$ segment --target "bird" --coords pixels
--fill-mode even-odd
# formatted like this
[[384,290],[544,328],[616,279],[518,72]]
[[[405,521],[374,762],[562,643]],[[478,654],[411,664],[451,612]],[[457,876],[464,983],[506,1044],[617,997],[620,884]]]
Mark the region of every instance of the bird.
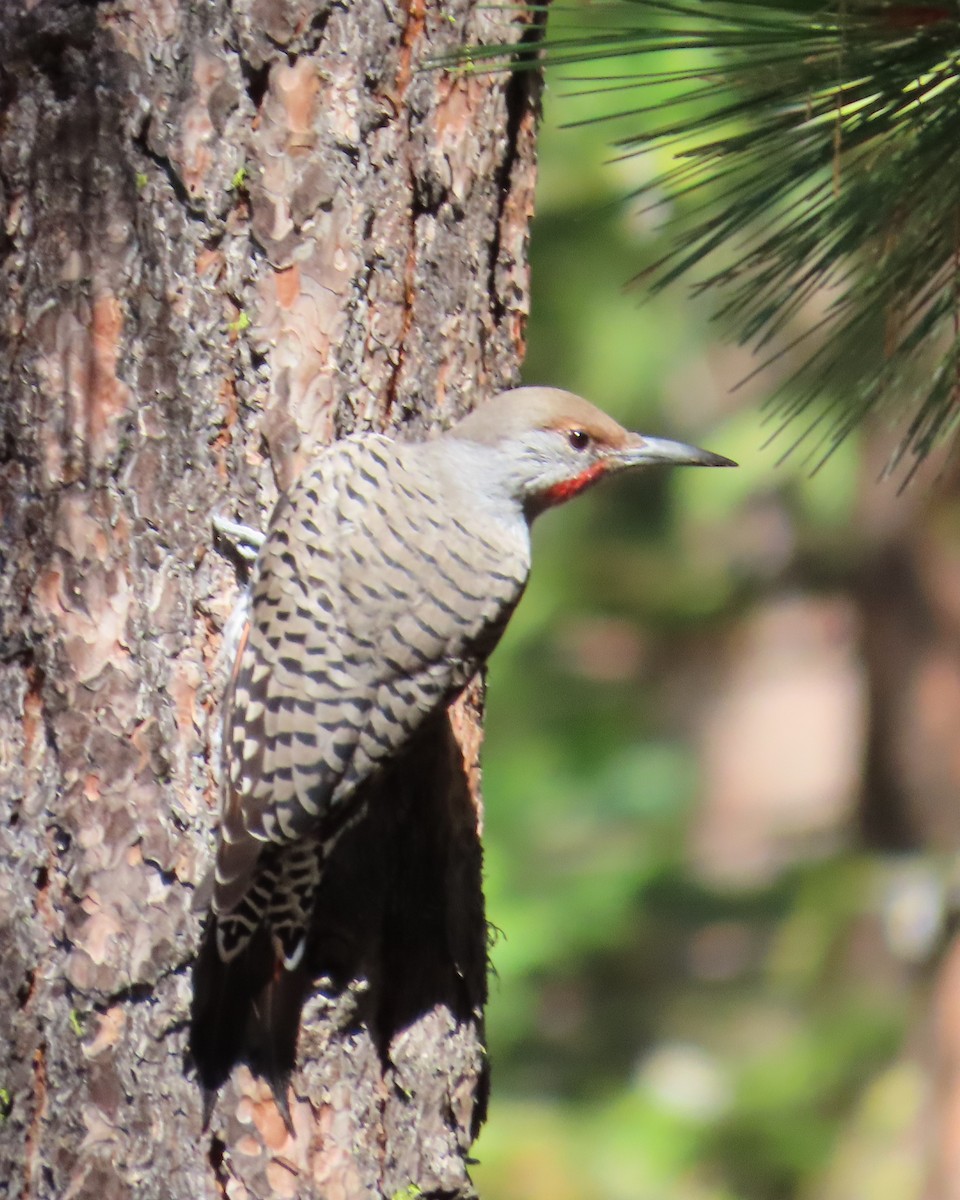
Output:
[[[277,504],[259,545],[222,707],[222,804],[210,913],[195,972],[191,1048],[204,1098],[204,1125],[255,1020],[266,1021],[249,994],[301,969],[317,887],[338,839],[362,811],[363,785],[396,759],[433,715],[453,702],[487,662],[524,592],[531,566],[530,524],[543,511],[568,501],[609,476],[658,464],[730,467],[733,460],[684,443],[632,433],[578,394],[549,387],[520,387],[487,398],[438,437],[406,442],[373,432],[354,433],[321,450]],[[288,1124],[285,1069],[273,1068],[270,1053],[258,1060]]]

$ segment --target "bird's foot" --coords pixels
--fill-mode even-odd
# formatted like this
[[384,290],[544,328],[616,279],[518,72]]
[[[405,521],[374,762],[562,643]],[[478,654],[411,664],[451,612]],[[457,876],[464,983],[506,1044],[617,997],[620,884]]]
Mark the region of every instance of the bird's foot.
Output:
[[212,519],[213,529],[218,536],[231,544],[238,556],[246,562],[251,563],[255,560],[266,535],[250,526],[235,522],[215,514]]

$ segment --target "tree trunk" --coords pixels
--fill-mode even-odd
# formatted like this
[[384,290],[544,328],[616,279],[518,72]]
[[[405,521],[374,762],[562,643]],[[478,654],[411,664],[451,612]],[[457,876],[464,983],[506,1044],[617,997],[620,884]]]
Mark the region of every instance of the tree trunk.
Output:
[[420,70],[423,59],[473,41],[536,36],[523,15],[450,0],[442,13],[420,1],[338,4],[316,0],[6,0],[0,8],[0,257],[3,269],[0,432],[0,1040],[0,1176],[22,1197],[372,1197],[472,1195],[464,1162],[484,1110],[485,935],[479,857],[478,691],[377,787],[367,820],[341,842],[324,899],[324,980],[306,1002],[291,1104],[297,1137],[289,1136],[264,1085],[238,1067],[203,1135],[200,1097],[185,1060],[193,958],[202,926],[193,898],[211,863],[217,804],[221,630],[238,590],[233,565],[214,549],[210,517],[217,512],[258,525],[319,444],[360,425],[418,437],[516,380],[527,308],[526,233],[532,198],[536,78]]

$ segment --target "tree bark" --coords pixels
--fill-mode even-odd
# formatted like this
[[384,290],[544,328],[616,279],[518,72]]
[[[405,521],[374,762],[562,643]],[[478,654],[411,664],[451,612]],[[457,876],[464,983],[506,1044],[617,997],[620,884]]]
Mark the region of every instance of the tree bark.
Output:
[[222,1094],[209,1133],[200,1133],[200,1098],[184,1058],[193,960],[202,924],[193,897],[211,862],[217,803],[221,629],[238,592],[233,565],[213,548],[211,515],[239,516],[258,527],[317,446],[357,426],[420,437],[516,379],[527,309],[526,235],[532,200],[537,79],[421,70],[424,59],[473,41],[535,37],[526,14],[451,0],[441,11],[421,1],[341,4],[307,0],[14,0],[0,7],[0,331],[0,956],[0,1041],[0,1177],[21,1197],[352,1197],[471,1196],[465,1158],[485,1109],[485,929],[480,885],[479,690],[434,727],[434,739],[378,782],[367,819],[341,843],[324,900],[320,971],[329,976],[306,1001],[292,1108],[297,1137],[288,1135],[266,1088],[241,1066]]

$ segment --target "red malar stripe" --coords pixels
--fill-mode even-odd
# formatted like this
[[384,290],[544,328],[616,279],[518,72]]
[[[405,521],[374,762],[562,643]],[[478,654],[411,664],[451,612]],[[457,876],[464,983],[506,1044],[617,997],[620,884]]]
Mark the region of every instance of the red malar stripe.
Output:
[[572,479],[566,480],[544,491],[543,496],[544,502],[550,506],[561,503],[575,496],[596,481],[603,475],[607,468],[606,464],[598,461]]

